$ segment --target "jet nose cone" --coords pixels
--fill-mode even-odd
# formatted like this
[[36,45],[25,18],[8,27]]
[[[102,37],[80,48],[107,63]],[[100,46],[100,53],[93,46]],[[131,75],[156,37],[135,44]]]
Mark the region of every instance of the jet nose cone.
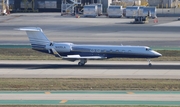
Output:
[[155,51],[154,51],[155,56],[157,57],[161,57],[163,55],[159,53]]
[[159,53],[158,54],[157,52],[157,56],[160,57],[163,55]]

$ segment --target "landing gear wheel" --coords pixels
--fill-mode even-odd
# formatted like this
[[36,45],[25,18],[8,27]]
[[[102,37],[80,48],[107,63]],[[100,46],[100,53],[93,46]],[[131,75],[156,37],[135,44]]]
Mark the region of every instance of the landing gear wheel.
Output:
[[148,59],[149,65],[150,66],[152,66],[150,59]]
[[87,63],[87,59],[81,59],[79,63],[78,64],[79,66],[83,66]]
[[79,62],[78,65],[80,66],[84,66],[86,64]]
[[152,66],[151,62],[150,64],[149,62],[149,66]]

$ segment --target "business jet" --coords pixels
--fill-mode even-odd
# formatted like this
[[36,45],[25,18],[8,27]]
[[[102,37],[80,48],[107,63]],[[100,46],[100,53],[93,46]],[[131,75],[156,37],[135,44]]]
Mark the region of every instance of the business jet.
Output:
[[79,60],[78,66],[84,66],[87,62],[87,60],[96,59],[100,59],[119,58],[147,58],[150,66],[152,65],[150,59],[151,58],[156,58],[162,56],[161,54],[157,52],[146,46],[133,46],[113,45],[84,45],[69,43],[55,43],[48,40],[48,39],[43,32],[41,28],[37,27],[22,27],[24,28],[19,28],[15,30],[26,31],[28,37],[32,47],[32,49],[38,51],[54,55],[56,57],[57,57],[61,58],[65,60],[74,61]]

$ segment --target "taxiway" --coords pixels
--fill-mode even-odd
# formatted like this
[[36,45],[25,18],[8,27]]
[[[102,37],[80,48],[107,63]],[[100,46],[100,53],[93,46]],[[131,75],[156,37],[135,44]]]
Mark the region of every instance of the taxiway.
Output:
[[96,18],[85,18],[65,17],[61,17],[59,13],[37,13],[39,14],[31,13],[15,13],[6,17],[7,19],[4,18],[0,19],[0,37],[1,39],[0,44],[4,45],[5,44],[30,44],[25,32],[19,31],[15,31],[14,28],[27,27],[33,26],[36,27],[41,27],[46,35],[51,41],[58,42],[70,42],[82,44],[97,44],[120,45],[143,45],[153,47],[179,47],[180,45],[179,43],[180,39],[179,35],[180,33],[179,27],[180,25],[180,21],[177,21],[177,17],[158,17],[158,23],[154,23],[152,18],[149,24],[128,24],[134,19],[120,18],[108,18],[104,17]]
[[123,105],[171,105],[180,105],[180,93],[179,91],[175,92],[161,91],[155,92],[157,91],[49,91],[45,92],[41,91],[21,91],[17,92],[13,91],[12,92],[8,91],[1,91],[0,94],[0,105],[4,104],[19,105],[35,104],[44,105],[51,105],[49,104],[58,105],[66,105],[70,104],[77,105]]

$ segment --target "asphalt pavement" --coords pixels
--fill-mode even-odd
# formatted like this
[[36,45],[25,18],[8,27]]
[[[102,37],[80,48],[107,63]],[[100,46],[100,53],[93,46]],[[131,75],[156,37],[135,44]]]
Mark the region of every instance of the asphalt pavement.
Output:
[[19,13],[17,14],[13,14],[9,16],[5,16],[7,19],[4,18],[0,19],[0,34],[1,41],[0,39],[0,44],[29,44],[29,41],[27,37],[25,32],[19,31],[13,31],[14,28],[34,26],[37,27],[41,27],[46,35],[51,41],[58,42],[71,42],[81,44],[95,44],[122,45],[120,44],[127,45],[141,45],[153,47],[172,47],[179,48],[180,44],[179,45],[180,38],[179,36],[180,32],[179,28],[180,24],[180,21],[177,21],[177,17],[158,17],[158,23],[154,23],[154,19],[150,19],[148,24],[129,24],[134,19],[120,18],[108,18],[104,17],[96,18],[83,18],[67,17],[63,17],[58,13],[37,13],[39,14],[34,13],[30,14],[24,13]]
[[178,62],[152,62],[152,66],[148,66],[148,62],[139,61],[132,61],[128,62],[124,61],[88,61],[88,63],[84,66],[79,66],[78,67],[77,62],[59,61],[53,61],[49,60],[45,61],[5,61],[1,60],[3,61],[0,61],[0,77],[3,78],[139,78],[160,79],[179,79],[180,77],[180,73],[179,71],[180,67],[180,63]]

